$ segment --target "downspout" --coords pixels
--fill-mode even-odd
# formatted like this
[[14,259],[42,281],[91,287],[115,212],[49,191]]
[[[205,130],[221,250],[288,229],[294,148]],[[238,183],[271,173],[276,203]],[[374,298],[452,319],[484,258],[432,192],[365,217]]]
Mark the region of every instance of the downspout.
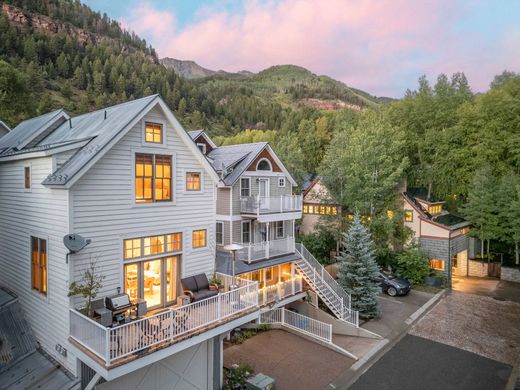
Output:
[[451,291],[452,287],[452,267],[451,248],[451,231],[449,232],[448,243],[448,275],[449,285],[448,287]]

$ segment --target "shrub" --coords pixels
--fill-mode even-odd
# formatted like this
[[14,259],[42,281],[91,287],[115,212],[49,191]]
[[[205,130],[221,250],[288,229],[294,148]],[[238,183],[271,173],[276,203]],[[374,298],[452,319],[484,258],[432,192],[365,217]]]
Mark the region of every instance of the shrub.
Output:
[[253,373],[253,369],[249,366],[245,364],[234,364],[228,369],[224,369],[225,373],[224,384],[223,389],[227,390],[244,389],[246,388],[245,385],[247,378]]
[[302,234],[299,237],[300,241],[319,262],[323,264],[328,264],[332,263],[330,256],[330,252],[336,250],[336,241],[333,235],[329,232],[323,229],[319,229],[318,231],[306,235]]
[[430,271],[427,257],[418,247],[412,247],[396,255],[396,273],[397,275],[407,279],[414,285],[420,285],[424,283],[424,279],[428,276]]
[[270,325],[268,324],[260,324],[258,327],[258,331],[268,331],[270,329]]

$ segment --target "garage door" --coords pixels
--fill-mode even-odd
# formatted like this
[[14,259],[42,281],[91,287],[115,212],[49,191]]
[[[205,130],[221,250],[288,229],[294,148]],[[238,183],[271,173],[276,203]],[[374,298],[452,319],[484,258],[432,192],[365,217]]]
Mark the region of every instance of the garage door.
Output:
[[208,341],[206,341],[146,367],[144,367],[115,380],[98,385],[95,389],[104,390],[183,390],[205,390],[210,387],[211,379],[211,369],[212,365],[209,361]]

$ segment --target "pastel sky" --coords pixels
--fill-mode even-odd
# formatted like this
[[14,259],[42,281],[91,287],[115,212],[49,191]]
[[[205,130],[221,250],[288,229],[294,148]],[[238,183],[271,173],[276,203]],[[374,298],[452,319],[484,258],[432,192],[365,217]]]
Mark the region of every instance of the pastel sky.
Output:
[[451,74],[460,70],[466,74],[474,91],[485,91],[493,77],[505,69],[520,72],[520,0],[246,0],[146,0],[83,0],[87,5],[123,23],[126,28],[134,31],[154,46],[160,56],[194,60],[205,68],[230,71],[249,70],[255,72],[276,64],[296,64],[307,68],[317,74],[325,74],[378,96],[401,97],[407,88],[416,88],[418,77],[425,73],[431,81],[440,73]]

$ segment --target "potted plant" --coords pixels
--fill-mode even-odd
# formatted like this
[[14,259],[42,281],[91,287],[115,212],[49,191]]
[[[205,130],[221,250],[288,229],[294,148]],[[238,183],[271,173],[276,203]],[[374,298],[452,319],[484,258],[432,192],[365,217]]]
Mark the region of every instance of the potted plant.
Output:
[[81,310],[84,314],[90,317],[93,317],[92,300],[96,298],[97,294],[102,287],[102,282],[106,276],[96,274],[95,263],[91,261],[89,268],[86,269],[80,281],[79,282],[75,281],[70,284],[69,288],[68,297],[80,295],[86,298],[86,303],[85,308]]
[[216,288],[220,291],[224,289],[224,284],[223,286],[222,281],[216,274],[214,275],[213,275],[209,282],[210,284],[216,286]]

